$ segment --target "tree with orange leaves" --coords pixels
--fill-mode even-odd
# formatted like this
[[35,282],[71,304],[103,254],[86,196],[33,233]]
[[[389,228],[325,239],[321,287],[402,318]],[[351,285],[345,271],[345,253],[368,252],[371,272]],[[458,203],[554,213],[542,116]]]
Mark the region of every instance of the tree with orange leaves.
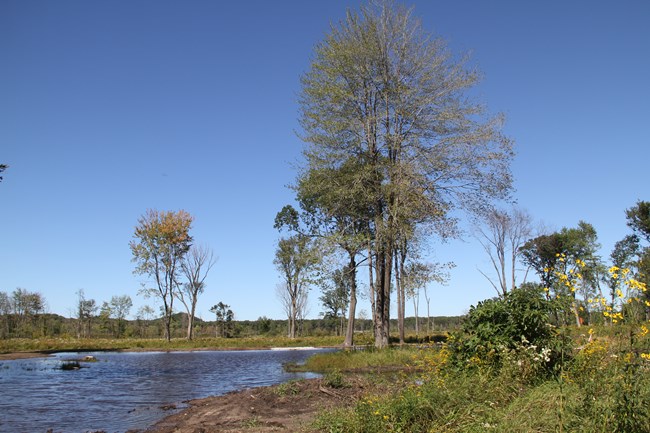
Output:
[[182,210],[176,212],[170,211],[159,211],[150,209],[138,220],[138,224],[135,229],[134,238],[130,243],[133,259],[136,264],[134,274],[147,276],[154,284],[150,286],[143,284],[141,291],[146,296],[156,296],[162,301],[163,307],[166,339],[171,341],[171,334],[170,330],[175,292],[179,290],[182,260],[191,247],[193,239],[189,232],[194,218],[187,212]]

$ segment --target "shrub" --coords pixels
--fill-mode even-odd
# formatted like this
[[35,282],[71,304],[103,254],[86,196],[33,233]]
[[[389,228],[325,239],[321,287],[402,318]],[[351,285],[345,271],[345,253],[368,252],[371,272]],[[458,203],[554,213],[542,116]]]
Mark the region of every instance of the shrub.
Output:
[[461,332],[453,336],[449,342],[452,363],[461,368],[476,366],[500,369],[506,361],[508,367],[514,364],[525,369],[528,376],[535,377],[540,369],[549,372],[561,361],[566,352],[567,346],[566,339],[557,333],[548,321],[554,305],[546,298],[543,290],[539,284],[528,284],[508,293],[503,297],[486,300],[472,306],[463,324]]
[[323,378],[323,381],[326,386],[337,389],[349,387],[349,384],[348,384],[340,370],[336,369],[326,374]]

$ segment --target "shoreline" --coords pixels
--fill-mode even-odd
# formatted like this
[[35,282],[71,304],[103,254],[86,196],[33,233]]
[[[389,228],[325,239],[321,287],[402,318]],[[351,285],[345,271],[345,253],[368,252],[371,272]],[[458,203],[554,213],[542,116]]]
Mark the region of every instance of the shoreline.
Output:
[[189,433],[202,432],[206,433],[227,432],[265,433],[282,431],[297,432],[314,432],[313,423],[318,415],[324,410],[353,404],[371,388],[362,378],[348,377],[349,386],[335,389],[328,386],[322,378],[306,379],[274,385],[240,390],[216,396],[186,401],[187,407],[164,417],[140,433]]
[[41,352],[12,352],[8,353],[0,353],[0,361],[9,361],[26,359],[41,358],[45,358],[51,356],[51,353]]
[[298,351],[305,350],[332,349],[339,349],[343,346],[310,346],[288,347],[268,347],[252,347],[212,348],[208,347],[200,348],[139,348],[117,349],[99,349],[95,348],[81,349],[58,349],[43,351],[36,351],[14,352],[0,353],[0,361],[9,361],[25,359],[42,358],[46,358],[57,353],[63,353],[108,352],[127,353],[132,352],[136,353],[143,352],[187,352],[210,351],[249,351],[260,350],[273,351],[294,350]]

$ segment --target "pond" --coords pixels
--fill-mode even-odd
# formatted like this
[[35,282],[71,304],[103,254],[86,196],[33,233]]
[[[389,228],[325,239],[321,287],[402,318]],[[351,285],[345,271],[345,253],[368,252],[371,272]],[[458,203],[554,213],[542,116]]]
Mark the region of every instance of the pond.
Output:
[[[122,432],[132,429],[145,429],[169,413],[165,408],[174,407],[181,409],[184,401],[249,388],[275,384],[294,379],[316,377],[309,373],[286,373],[281,364],[288,362],[302,363],[310,356],[325,349],[304,350],[202,351],[187,352],[83,353],[59,353],[52,357],[0,362],[0,432],[46,432],[49,428],[56,432],[81,432],[102,430],[108,432]],[[82,369],[70,371],[60,369],[65,360],[82,358],[87,355],[96,356],[97,362],[81,363]]]

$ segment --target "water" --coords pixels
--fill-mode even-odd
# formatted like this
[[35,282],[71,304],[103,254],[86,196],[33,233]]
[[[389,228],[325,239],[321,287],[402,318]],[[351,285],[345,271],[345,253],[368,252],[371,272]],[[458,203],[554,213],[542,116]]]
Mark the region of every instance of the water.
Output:
[[[49,428],[56,432],[82,432],[102,430],[108,432],[124,432],[130,429],[145,429],[169,413],[161,408],[166,405],[176,405],[179,409],[186,400],[222,394],[236,390],[280,383],[292,379],[315,377],[308,373],[286,373],[281,366],[286,362],[300,363],[319,350],[315,350],[156,352],[132,353],[61,353],[52,357],[0,362],[0,432],[46,432]],[[83,363],[81,370],[67,371],[59,369],[65,359],[80,359],[87,355],[94,355],[99,362]]]

